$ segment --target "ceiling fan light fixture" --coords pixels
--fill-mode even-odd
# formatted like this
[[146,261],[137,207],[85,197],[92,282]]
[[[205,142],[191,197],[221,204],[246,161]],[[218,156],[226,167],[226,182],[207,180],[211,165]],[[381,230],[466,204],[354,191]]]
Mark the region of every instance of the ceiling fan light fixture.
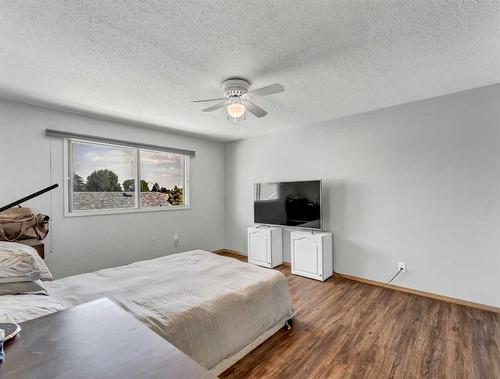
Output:
[[216,98],[204,100],[196,100],[192,102],[198,103],[218,101],[219,102],[201,110],[204,112],[211,112],[221,108],[226,108],[227,118],[235,123],[246,118],[247,111],[258,118],[266,116],[269,113],[253,102],[253,98],[271,95],[283,92],[285,87],[277,83],[249,91],[250,84],[247,80],[240,78],[232,78],[224,81],[222,85],[224,93],[222,98]]
[[245,105],[239,102],[233,102],[228,105],[227,106],[227,112],[229,116],[235,119],[241,118],[245,114],[246,110],[246,109]]

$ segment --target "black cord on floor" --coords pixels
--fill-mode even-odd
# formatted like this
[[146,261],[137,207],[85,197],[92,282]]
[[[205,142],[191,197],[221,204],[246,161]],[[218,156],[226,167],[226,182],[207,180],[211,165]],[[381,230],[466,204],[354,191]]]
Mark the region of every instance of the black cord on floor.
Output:
[[385,286],[391,283],[403,270],[401,267],[398,272],[387,282],[383,285]]

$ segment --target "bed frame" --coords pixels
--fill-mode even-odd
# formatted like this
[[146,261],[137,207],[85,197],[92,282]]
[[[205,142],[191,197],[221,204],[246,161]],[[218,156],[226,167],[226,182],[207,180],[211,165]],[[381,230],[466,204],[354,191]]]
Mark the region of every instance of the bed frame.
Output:
[[293,323],[293,318],[289,318],[291,319],[281,320],[274,326],[259,336],[252,342],[233,355],[225,359],[210,370],[215,376],[218,376],[256,348],[264,342],[271,337],[281,329],[288,331],[292,329]]

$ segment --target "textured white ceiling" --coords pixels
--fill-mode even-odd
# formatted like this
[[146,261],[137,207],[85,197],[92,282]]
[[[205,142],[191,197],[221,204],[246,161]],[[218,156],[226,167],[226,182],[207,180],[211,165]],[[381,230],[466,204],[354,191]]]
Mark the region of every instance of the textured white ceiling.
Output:
[[[32,1],[0,1],[0,96],[6,98],[205,135],[215,139],[230,140],[312,124],[344,116],[490,84],[500,81],[500,1],[455,1],[441,0],[419,1],[246,1],[135,1],[90,0]],[[231,76],[244,76],[256,87],[278,82],[285,86],[285,93],[259,99],[258,104],[270,112],[263,120],[250,116],[237,126],[226,120],[223,109],[210,113],[201,113],[203,105],[190,103],[193,99],[217,97],[221,95],[220,82]]]

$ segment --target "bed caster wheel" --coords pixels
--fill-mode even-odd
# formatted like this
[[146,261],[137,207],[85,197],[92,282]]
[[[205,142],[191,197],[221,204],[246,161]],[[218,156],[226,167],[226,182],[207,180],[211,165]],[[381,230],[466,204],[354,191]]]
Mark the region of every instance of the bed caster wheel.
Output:
[[291,330],[292,328],[293,321],[294,320],[290,319],[286,321],[284,326],[283,329],[286,330]]

